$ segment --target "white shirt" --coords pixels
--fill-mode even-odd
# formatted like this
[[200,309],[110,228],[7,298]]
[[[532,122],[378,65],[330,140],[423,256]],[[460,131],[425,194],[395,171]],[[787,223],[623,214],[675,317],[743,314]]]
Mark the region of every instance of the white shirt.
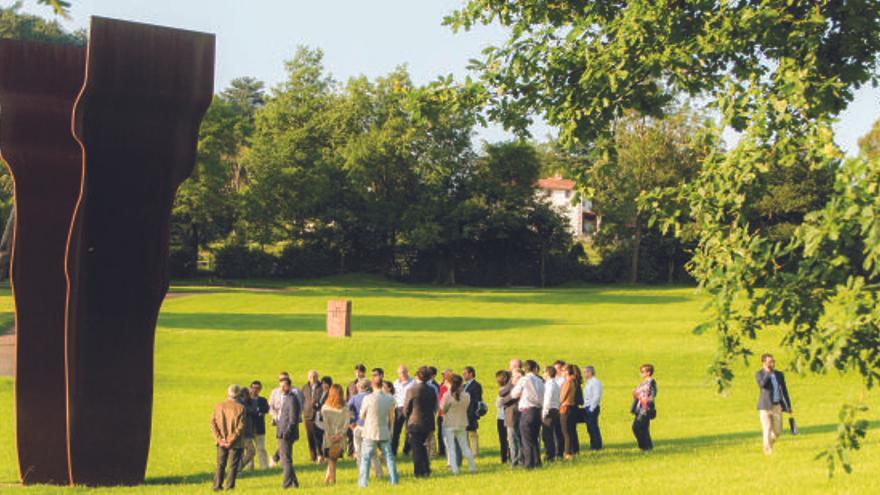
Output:
[[521,411],[531,408],[537,408],[541,409],[543,405],[544,387],[543,381],[533,374],[529,372],[519,380],[510,393],[512,398],[519,399],[518,408]]
[[558,373],[556,377],[553,378],[553,380],[561,390],[561,386],[565,383],[566,379],[562,374],[562,372]]
[[592,412],[598,407],[599,407],[602,395],[602,386],[601,382],[598,378],[594,377],[586,381],[583,389],[584,401],[584,407]]
[[407,382],[403,382],[398,378],[393,382],[394,392],[394,398],[397,408],[401,408],[404,407],[405,403],[406,394],[409,389],[416,381],[410,376]]
[[497,417],[496,415],[497,420],[502,420],[502,422],[505,418],[504,413],[504,402],[503,398],[499,396],[496,399]]
[[542,415],[546,417],[551,409],[559,409],[560,405],[560,386],[556,383],[555,379],[549,379],[544,384],[543,406]]
[[280,387],[276,387],[276,388],[272,390],[269,396],[268,400],[270,416],[273,421],[277,421],[280,411],[283,399],[283,395]]

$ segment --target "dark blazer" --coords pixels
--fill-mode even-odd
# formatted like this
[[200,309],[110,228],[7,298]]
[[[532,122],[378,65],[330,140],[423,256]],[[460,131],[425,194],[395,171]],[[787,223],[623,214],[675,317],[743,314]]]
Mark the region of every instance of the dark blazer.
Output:
[[314,421],[316,414],[320,409],[319,404],[323,395],[323,391],[320,381],[314,385],[307,383],[302,387],[303,401],[303,406],[302,415],[304,421]]
[[424,383],[417,383],[410,387],[405,398],[404,411],[407,421],[407,431],[417,433],[427,433],[435,431],[435,416],[438,406],[437,395],[432,387]]
[[[773,389],[771,375],[772,374],[763,368],[756,373],[756,381],[760,389],[759,398],[757,406],[757,410],[770,410],[773,405]],[[776,377],[781,392],[780,397],[782,410],[786,412],[791,412],[791,402],[783,373],[774,369],[773,373]]]
[[243,438],[253,438],[257,435],[256,428],[256,420],[259,414],[257,406],[252,399],[244,400],[238,399],[238,402],[245,408],[245,425],[242,434]]
[[475,379],[469,384],[465,384],[464,391],[468,393],[470,397],[470,401],[468,409],[468,431],[473,431],[477,430],[479,425],[478,422],[479,418],[477,413],[480,402],[482,402],[483,389],[480,383]]
[[518,399],[512,398],[510,395],[514,385],[509,383],[499,389],[499,395],[502,399],[504,406],[504,427],[518,427],[519,424],[518,419]]
[[299,424],[302,418],[302,406],[297,395],[290,393],[283,397],[278,419],[276,422],[277,429],[276,438],[284,438],[295,441],[299,439]]

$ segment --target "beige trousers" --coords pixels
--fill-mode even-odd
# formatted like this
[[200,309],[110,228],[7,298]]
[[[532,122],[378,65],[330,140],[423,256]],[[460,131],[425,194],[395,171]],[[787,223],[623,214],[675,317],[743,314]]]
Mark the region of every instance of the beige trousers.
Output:
[[479,452],[478,431],[468,431],[467,436],[469,447],[472,454],[475,458],[477,457]]
[[776,440],[782,433],[782,410],[780,405],[775,405],[769,410],[759,410],[759,414],[762,427],[763,437],[763,446],[766,453],[772,452],[773,445]]

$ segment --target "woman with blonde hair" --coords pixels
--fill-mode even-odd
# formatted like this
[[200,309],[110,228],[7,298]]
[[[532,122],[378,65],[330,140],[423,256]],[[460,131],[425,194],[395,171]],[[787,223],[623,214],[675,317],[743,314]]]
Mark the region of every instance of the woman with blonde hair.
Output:
[[329,485],[336,485],[336,466],[346,449],[346,434],[350,421],[350,413],[344,402],[344,393],[340,384],[332,384],[329,388],[327,397],[316,420],[316,425],[323,430],[322,453],[327,462],[327,470],[324,482]]

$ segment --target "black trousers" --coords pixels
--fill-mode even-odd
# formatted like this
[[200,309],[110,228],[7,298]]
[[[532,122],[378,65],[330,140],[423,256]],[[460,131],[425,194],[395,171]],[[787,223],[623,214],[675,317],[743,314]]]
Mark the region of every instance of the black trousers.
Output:
[[578,453],[579,449],[579,440],[577,430],[576,414],[577,412],[575,408],[571,408],[564,413],[560,414],[564,444],[563,451],[565,455],[574,455]]
[[347,442],[347,455],[350,459],[354,457],[354,445],[353,430],[349,428],[346,430]]
[[550,409],[546,417],[542,423],[542,437],[544,445],[545,458],[548,462],[562,456],[563,444],[560,440],[562,439],[562,430],[559,413],[559,409]]
[[430,476],[430,460],[428,450],[426,444],[428,438],[434,432],[413,432],[407,431],[407,435],[411,449],[414,472],[415,477],[426,477]]
[[646,414],[637,414],[632,425],[632,430],[637,441],[638,446],[641,450],[645,451],[653,449],[653,443],[650,434],[650,420]]
[[439,456],[446,456],[445,442],[443,436],[443,416],[437,415],[437,431],[438,453]]
[[502,463],[507,463],[509,460],[509,444],[507,436],[507,429],[504,424],[504,419],[497,419],[497,429],[499,441],[500,454]]
[[321,456],[321,450],[323,439],[323,431],[317,427],[314,420],[304,420],[310,458],[313,462],[317,460],[317,457]]
[[600,413],[600,406],[597,406],[594,411],[591,411],[587,408],[585,408],[586,420],[586,426],[590,441],[590,448],[593,450],[600,450],[603,446],[602,438],[598,422]]
[[278,438],[278,449],[283,476],[282,484],[282,488],[299,487],[296,474],[292,464],[292,451],[294,442],[292,439]]
[[[406,423],[406,419],[403,408],[397,408],[395,411],[395,416],[392,435],[392,450],[397,457],[399,444],[402,432]],[[403,454],[406,455],[410,453],[410,444],[408,436],[404,436]]]
[[541,408],[533,407],[522,411],[520,419],[520,427],[522,446],[522,450],[523,466],[527,469],[531,469],[541,465],[540,452],[540,443],[539,439],[541,424]]
[[221,490],[223,487],[223,483],[226,473],[226,468],[231,456],[231,464],[229,467],[229,473],[226,479],[226,490],[234,489],[237,475],[240,470],[243,454],[243,448],[229,448],[218,446],[217,447],[217,464],[214,476],[213,486],[214,490]]

